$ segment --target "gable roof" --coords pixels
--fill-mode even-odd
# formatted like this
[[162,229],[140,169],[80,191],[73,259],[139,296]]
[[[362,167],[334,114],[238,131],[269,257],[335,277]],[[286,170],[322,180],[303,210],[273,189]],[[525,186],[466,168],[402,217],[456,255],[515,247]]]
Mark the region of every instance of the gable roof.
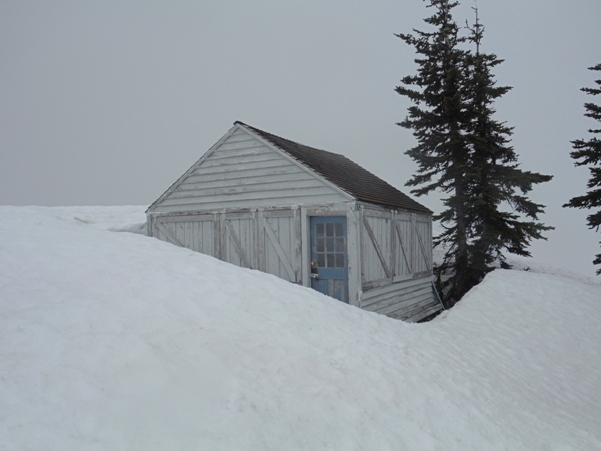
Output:
[[314,171],[358,200],[395,208],[399,208],[423,212],[432,213],[432,211],[411,198],[349,159],[342,155],[304,145],[272,134],[248,125],[237,120],[233,125],[238,125],[255,134]]

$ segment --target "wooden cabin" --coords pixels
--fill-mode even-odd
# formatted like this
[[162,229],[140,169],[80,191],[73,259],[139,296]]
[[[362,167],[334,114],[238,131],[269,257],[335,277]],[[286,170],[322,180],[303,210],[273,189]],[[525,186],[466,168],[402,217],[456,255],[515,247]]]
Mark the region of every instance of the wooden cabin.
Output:
[[432,212],[428,209],[342,155],[306,146],[263,131],[237,121],[233,127],[161,196],[147,209],[148,235],[174,244],[207,254],[242,267],[256,269],[314,289],[341,301],[364,309],[407,321],[419,321],[439,312],[443,307],[432,285]]

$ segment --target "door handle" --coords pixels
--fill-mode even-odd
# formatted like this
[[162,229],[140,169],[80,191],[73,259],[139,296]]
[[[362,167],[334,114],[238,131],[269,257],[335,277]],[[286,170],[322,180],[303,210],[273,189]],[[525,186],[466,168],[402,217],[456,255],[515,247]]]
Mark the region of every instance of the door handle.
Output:
[[318,277],[318,273],[311,273],[310,276],[312,279],[318,279],[319,275]]

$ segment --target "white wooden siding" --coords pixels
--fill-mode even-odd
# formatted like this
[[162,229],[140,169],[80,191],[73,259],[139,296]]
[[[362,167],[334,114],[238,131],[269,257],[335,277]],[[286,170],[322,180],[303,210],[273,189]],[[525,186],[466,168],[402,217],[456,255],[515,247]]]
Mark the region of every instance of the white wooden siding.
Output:
[[158,218],[155,221],[155,226],[153,231],[153,235],[162,240],[170,242],[173,244],[212,256],[217,256],[217,251],[218,247],[215,242],[216,236],[216,231],[214,219],[215,215],[199,215],[193,216]]
[[261,138],[236,125],[149,208],[148,229],[151,235],[179,246],[207,254],[242,267],[261,270],[292,282],[310,286],[309,270],[310,246],[309,218],[313,216],[334,215],[347,217],[348,266],[350,303],[371,311],[410,321],[417,321],[443,308],[431,290],[432,252],[431,219],[428,215],[391,210],[357,200]]
[[362,225],[364,237],[363,242],[364,247],[363,252],[363,281],[368,282],[391,278],[392,270],[391,262],[392,250],[391,237],[392,215],[384,213],[379,217],[366,214],[363,217],[363,223]]
[[431,220],[429,216],[402,212],[366,209],[362,211],[361,250],[362,272],[362,287],[363,291],[416,277],[431,274],[432,268],[432,255]]
[[221,218],[221,233],[222,241],[220,258],[225,261],[243,267],[253,269],[258,269],[256,254],[255,236],[255,218],[247,214],[238,216],[224,215]]
[[223,212],[219,214],[157,216],[151,224],[152,235],[160,239],[182,247],[207,254],[236,265],[269,273],[295,283],[301,283],[301,229],[300,213],[298,209],[240,212]]
[[417,216],[415,223],[416,247],[415,251],[417,256],[414,261],[416,262],[416,266],[414,270],[417,274],[432,269],[432,235],[431,222],[420,216]]
[[263,224],[259,229],[261,234],[260,239],[264,244],[264,261],[262,270],[266,272],[292,282],[301,282],[301,266],[300,217],[298,211],[288,212],[264,212],[263,217]]
[[336,190],[300,165],[273,148],[241,129],[237,129],[223,142],[215,148],[182,180],[151,209],[153,213],[208,211],[219,211],[225,209],[237,209],[316,204],[328,204],[347,201],[353,198]]
[[412,231],[413,227],[410,214],[401,214],[396,217],[396,222],[393,233],[397,249],[395,257],[395,275],[400,276],[408,276],[413,273],[414,259],[415,253],[412,238],[413,234]]
[[367,310],[386,315],[393,318],[413,322],[419,321],[434,313],[440,311],[443,307],[433,294],[431,278],[430,276],[396,283],[383,287],[371,290],[363,294],[361,304],[362,308]]

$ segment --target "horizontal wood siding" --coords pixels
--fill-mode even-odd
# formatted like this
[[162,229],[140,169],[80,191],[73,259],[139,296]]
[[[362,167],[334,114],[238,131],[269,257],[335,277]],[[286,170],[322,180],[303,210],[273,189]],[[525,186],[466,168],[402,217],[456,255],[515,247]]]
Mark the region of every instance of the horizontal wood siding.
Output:
[[351,198],[344,195],[275,150],[239,128],[216,148],[183,180],[163,199],[153,208],[153,212],[161,213],[203,211],[217,211],[225,209],[238,209],[310,204],[326,204],[347,201]]
[[426,277],[419,279],[413,279],[408,281],[392,284],[388,286],[363,293],[361,305],[364,309],[389,316],[393,318],[400,319],[411,322],[415,322],[420,320],[431,314],[439,311],[443,308],[439,301],[435,297],[432,290],[431,277]]

